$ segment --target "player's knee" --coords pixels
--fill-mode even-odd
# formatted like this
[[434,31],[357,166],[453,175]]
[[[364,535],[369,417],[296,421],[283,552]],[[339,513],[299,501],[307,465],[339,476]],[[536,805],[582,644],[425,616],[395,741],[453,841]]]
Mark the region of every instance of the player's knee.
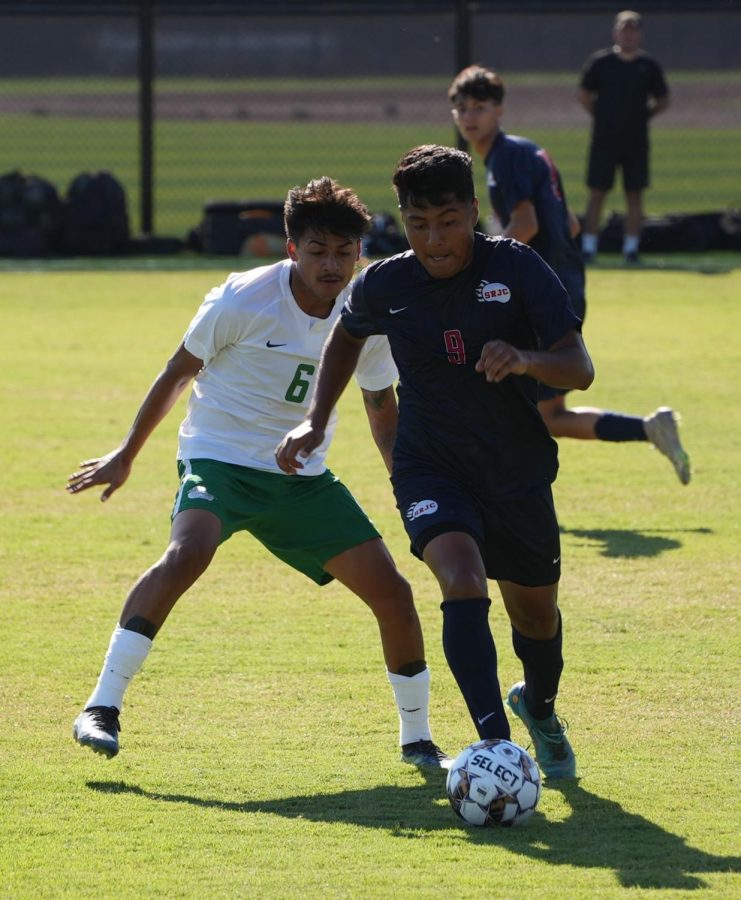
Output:
[[363,598],[379,620],[414,620],[417,616],[410,584],[399,574],[397,578],[389,579],[386,583],[378,585]]
[[488,596],[488,585],[485,573],[466,565],[460,565],[455,561],[451,560],[449,564],[444,566],[438,566],[435,573],[444,599],[457,599]]
[[526,609],[521,609],[511,612],[510,616],[512,624],[517,631],[524,636],[536,640],[550,640],[557,633],[559,620],[557,608],[554,603],[553,608],[532,610]]
[[192,583],[205,572],[213,557],[216,548],[204,542],[190,540],[182,542],[171,542],[158,565],[164,571],[174,580]]

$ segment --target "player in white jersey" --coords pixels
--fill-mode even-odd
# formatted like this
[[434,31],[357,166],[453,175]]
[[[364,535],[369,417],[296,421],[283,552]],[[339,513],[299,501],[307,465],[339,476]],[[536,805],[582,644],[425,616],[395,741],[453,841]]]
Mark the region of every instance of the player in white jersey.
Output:
[[[323,343],[339,315],[359,257],[361,237],[371,218],[355,193],[325,177],[289,191],[284,210],[288,260],[232,276],[206,296],[180,344],[148,392],[128,434],[119,447],[104,457],[84,461],[68,480],[67,490],[74,495],[96,485],[106,485],[100,499],[105,501],[127,480],[137,453],[189,383],[194,379],[186,416],[179,429],[178,466],[181,481],[173,509],[170,542],[162,557],[140,577],[129,593],[110,642],[98,682],[72,729],[76,741],[109,758],[119,752],[119,717],[126,688],[145,661],[155,636],[178,599],[205,571],[219,546],[236,531],[247,530],[283,561],[322,585],[336,578],[369,605],[377,619],[387,671],[399,712],[402,761],[445,768],[450,761],[433,742],[428,722],[429,682],[422,634],[409,585],[399,573],[376,529],[341,482],[325,467],[325,454],[334,429],[335,412],[325,441],[307,462],[300,479],[286,477],[275,461],[275,448],[285,433],[305,421]],[[393,384],[397,375],[385,337],[368,341],[356,373],[374,439],[390,472],[397,414]]]

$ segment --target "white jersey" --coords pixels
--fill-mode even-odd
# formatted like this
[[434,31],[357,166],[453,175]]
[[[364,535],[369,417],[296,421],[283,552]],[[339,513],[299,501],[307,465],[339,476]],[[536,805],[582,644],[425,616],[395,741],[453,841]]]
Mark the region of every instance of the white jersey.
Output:
[[[207,458],[267,471],[281,472],[274,458],[275,448],[285,434],[303,421],[311,400],[322,347],[341,310],[350,288],[340,293],[327,319],[313,318],[300,309],[290,289],[291,260],[285,260],[276,264],[230,275],[226,282],[208,293],[186,332],[183,346],[204,364],[195,379],[186,416],[179,429],[178,459]],[[373,336],[365,342],[355,374],[360,387],[378,391],[392,385],[398,375],[385,336]],[[332,412],[323,443],[306,459],[302,475],[317,475],[325,471],[325,456],[336,426],[336,410]]]

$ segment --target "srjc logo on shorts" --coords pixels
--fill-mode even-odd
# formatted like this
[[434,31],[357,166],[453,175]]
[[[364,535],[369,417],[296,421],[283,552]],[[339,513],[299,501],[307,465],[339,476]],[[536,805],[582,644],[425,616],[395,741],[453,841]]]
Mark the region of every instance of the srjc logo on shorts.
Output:
[[423,515],[427,515],[434,514],[438,509],[438,505],[436,501],[429,499],[425,500],[414,502],[407,508],[406,517],[411,521]]

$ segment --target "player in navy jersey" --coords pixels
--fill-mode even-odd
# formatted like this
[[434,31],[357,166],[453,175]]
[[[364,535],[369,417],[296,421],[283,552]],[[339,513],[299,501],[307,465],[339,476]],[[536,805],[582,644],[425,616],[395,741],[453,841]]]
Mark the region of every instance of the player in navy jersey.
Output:
[[623,255],[628,263],[637,262],[643,211],[643,191],[649,186],[649,119],[663,112],[669,105],[669,90],[660,64],[641,49],[643,34],[641,15],[632,10],[624,10],[616,16],[613,26],[613,47],[592,54],[583,68],[578,99],[593,119],[588,163],[587,184],[589,192],[582,246],[585,258],[591,261],[597,252],[599,220],[606,196],[613,186],[616,168],[621,167],[626,204],[623,244]]
[[394,181],[410,251],[373,264],[361,274],[323,350],[318,381],[306,421],[283,439],[276,451],[280,467],[289,474],[299,472],[314,449],[321,446],[328,417],[352,373],[364,343],[371,335],[386,334],[399,372],[399,418],[391,478],[396,500],[415,555],[426,563],[437,578],[442,594],[444,652],[480,738],[509,738],[510,732],[497,675],[497,654],[488,620],[488,579],[496,579],[511,623],[514,648],[523,665],[524,679],[509,690],[507,702],[529,730],[542,771],[550,779],[575,775],[575,757],[554,707],[563,665],[561,618],[557,601],[561,551],[550,486],[557,473],[557,449],[537,409],[538,382],[583,390],[593,382],[593,368],[580,334],[581,323],[562,284],[538,255],[524,244],[474,233],[479,211],[474,191],[471,156],[459,150],[428,144],[408,152],[397,165]]
[[[559,171],[547,152],[526,138],[505,133],[501,126],[505,88],[501,76],[489,69],[474,64],[461,71],[452,82],[448,92],[456,128],[486,165],[491,205],[503,228],[503,235],[530,244],[554,270],[568,291],[577,315],[583,320],[585,316],[585,273],[580,251],[575,239],[579,229],[578,221],[569,208]],[[679,439],[677,417],[671,408],[663,407],[644,417],[606,411],[591,407],[566,408],[566,390],[540,385],[539,408],[552,436],[611,441],[649,441],[670,459],[681,482],[687,484],[691,476],[689,458]]]

